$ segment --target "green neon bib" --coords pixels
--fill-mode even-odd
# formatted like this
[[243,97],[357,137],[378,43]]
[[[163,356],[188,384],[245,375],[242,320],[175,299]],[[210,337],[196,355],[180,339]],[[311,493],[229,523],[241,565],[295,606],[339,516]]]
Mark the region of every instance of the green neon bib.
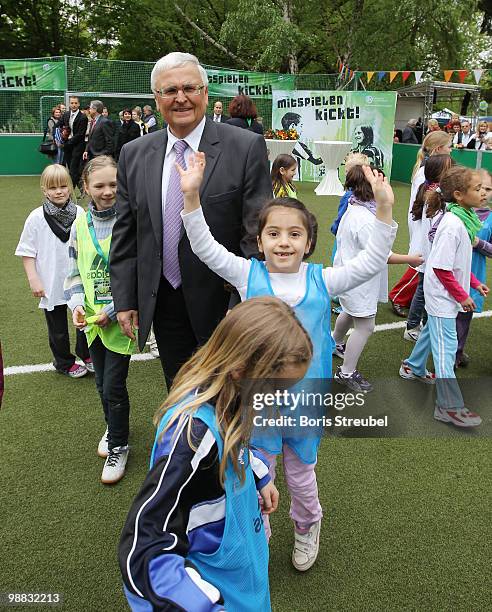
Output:
[[105,329],[93,324],[94,318],[103,309],[104,305],[112,302],[111,286],[108,265],[109,253],[111,241],[111,235],[99,242],[90,228],[92,224],[91,216],[88,212],[87,215],[79,215],[76,220],[77,241],[78,249],[77,261],[80,275],[84,289],[85,297],[84,306],[88,323],[86,330],[87,339],[89,347],[98,335],[105,347],[114,352],[122,354],[133,354],[135,343],[121,332],[118,323],[112,321]]

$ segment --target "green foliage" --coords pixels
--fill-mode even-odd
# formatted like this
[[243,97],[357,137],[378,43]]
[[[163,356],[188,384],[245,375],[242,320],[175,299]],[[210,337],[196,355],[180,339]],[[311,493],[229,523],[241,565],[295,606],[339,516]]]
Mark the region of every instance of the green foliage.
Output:
[[420,0],[407,0],[397,3],[392,0],[258,0],[186,0],[106,0],[103,4],[86,0],[0,0],[0,56],[4,58],[66,54],[130,60],[152,61],[173,50],[191,50],[204,64],[269,71],[312,73],[332,73],[339,58],[355,70],[428,70],[436,72],[448,68],[473,68],[483,65],[490,50],[491,13],[487,3],[482,0],[429,0],[424,6]]

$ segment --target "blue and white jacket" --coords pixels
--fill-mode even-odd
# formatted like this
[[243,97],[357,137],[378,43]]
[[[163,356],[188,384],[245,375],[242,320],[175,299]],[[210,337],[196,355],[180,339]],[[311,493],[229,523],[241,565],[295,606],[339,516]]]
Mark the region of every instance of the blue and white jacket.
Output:
[[[217,444],[207,425],[199,419],[192,419],[192,438],[196,451],[190,447],[187,437],[187,420],[177,436],[173,437],[177,423],[166,431],[155,449],[153,465],[133,503],[121,536],[119,548],[119,562],[127,595],[140,590],[145,599],[134,610],[161,610],[166,612],[189,610],[217,612],[224,609],[222,596],[216,587],[203,580],[196,568],[186,557],[193,551],[211,554],[217,551],[221,543],[225,524],[225,493],[219,481],[219,465]],[[258,491],[270,482],[267,461],[258,450],[250,450],[250,459]]]

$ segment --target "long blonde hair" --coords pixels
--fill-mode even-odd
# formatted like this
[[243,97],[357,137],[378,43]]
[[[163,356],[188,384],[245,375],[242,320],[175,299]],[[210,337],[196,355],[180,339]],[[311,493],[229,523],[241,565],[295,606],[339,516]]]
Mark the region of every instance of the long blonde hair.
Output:
[[423,159],[435,154],[436,150],[442,146],[450,145],[452,136],[444,131],[432,131],[427,134],[424,139],[417,155],[417,159],[412,172],[412,180],[420,167],[421,167]]
[[240,393],[240,379],[249,381],[273,378],[281,373],[287,365],[308,365],[312,357],[313,349],[310,338],[290,307],[277,298],[268,296],[253,298],[238,305],[222,320],[207,343],[196,352],[178,372],[168,397],[154,416],[154,424],[158,424],[166,411],[188,397],[175,411],[164,431],[178,421],[176,432],[180,431],[188,417],[187,435],[189,444],[193,448],[191,417],[202,404],[213,400],[218,428],[223,438],[224,444],[219,473],[221,483],[224,484],[227,461],[231,460],[235,472],[243,482],[245,477],[244,466],[237,461],[241,448],[248,443],[253,423],[253,409],[251,405],[246,405]]

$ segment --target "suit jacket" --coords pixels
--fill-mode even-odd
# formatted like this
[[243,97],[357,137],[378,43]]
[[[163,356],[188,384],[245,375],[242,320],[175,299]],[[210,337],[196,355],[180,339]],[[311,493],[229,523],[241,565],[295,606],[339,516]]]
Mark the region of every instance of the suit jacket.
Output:
[[[79,111],[73,122],[72,131],[72,136],[66,144],[65,142],[65,148],[70,147],[74,149],[83,148],[81,145],[85,145],[85,136],[87,128],[88,120],[87,116],[80,110]],[[70,115],[70,111],[67,111],[63,117],[63,125],[69,126]]]
[[231,125],[257,133],[263,135],[264,131],[262,124],[261,124],[255,120],[252,121],[250,126],[244,118],[234,117],[227,119],[227,124]]
[[407,126],[403,129],[402,138],[402,143],[407,143],[418,144],[418,140],[414,130],[411,127]]
[[112,155],[114,150],[114,134],[112,121],[101,115],[97,120],[97,121],[89,135],[89,138],[85,149],[88,153],[90,158],[102,155]]
[[[221,115],[221,121],[218,123],[225,123],[230,117],[224,114]],[[214,118],[214,113],[213,113],[209,115],[209,117],[213,122]]]
[[[111,286],[116,311],[139,310],[139,348],[143,349],[154,315],[157,294],[162,274],[163,235],[161,182],[168,135],[166,130],[161,130],[123,145],[118,163],[117,220],[113,230],[110,257]],[[213,236],[230,251],[248,257],[256,253],[257,215],[264,202],[273,196],[265,141],[261,136],[207,119],[199,147],[206,155],[207,164],[200,194],[204,214]],[[192,326],[199,342],[205,342],[225,314],[230,296],[222,279],[209,270],[193,253],[183,228],[178,249],[182,280],[182,288]]]

